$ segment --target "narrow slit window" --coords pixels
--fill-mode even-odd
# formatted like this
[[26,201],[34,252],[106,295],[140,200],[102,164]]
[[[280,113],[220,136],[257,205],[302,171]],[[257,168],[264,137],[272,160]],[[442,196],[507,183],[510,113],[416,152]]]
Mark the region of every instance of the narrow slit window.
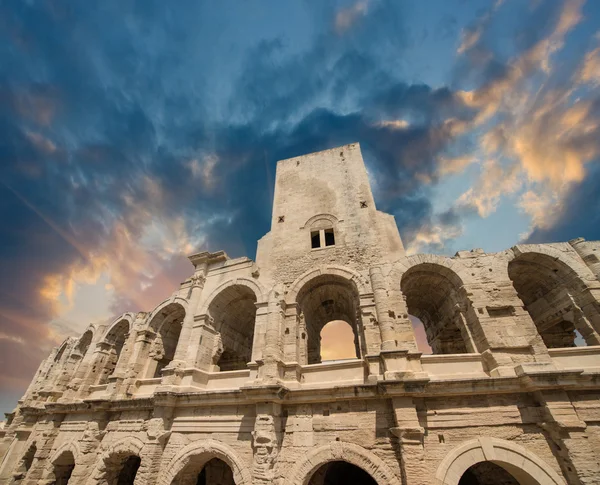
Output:
[[320,246],[320,232],[318,231],[315,231],[311,232],[311,246],[313,249],[321,247]]
[[335,245],[335,242],[334,233],[333,229],[327,229],[324,231],[325,237],[325,245],[327,246],[331,246]]

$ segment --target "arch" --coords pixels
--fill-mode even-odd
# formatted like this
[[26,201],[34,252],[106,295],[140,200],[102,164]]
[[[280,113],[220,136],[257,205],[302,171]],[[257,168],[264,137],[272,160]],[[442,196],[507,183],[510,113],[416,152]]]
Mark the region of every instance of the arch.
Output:
[[464,472],[475,464],[488,461],[503,467],[518,480],[521,485],[565,485],[565,481],[546,463],[538,457],[521,446],[505,440],[487,437],[482,437],[464,443],[453,450],[443,459],[436,472],[436,485],[457,485]]
[[69,442],[62,444],[53,454],[49,462],[54,463],[60,456],[62,454],[66,452],[71,452],[76,460],[79,456],[79,450],[78,443],[74,441],[69,441]]
[[[518,257],[525,254],[536,255],[542,255],[561,263],[572,271],[583,281],[589,281],[594,283],[598,280],[586,264],[577,257],[573,258],[567,253],[549,245],[523,244],[512,246],[508,253],[509,262]],[[570,250],[572,246],[568,246]]]
[[153,312],[154,316],[148,322],[148,327],[154,334],[145,373],[145,378],[156,378],[161,377],[161,372],[175,357],[176,350],[179,340],[186,312],[186,308],[179,302],[171,302],[160,306],[161,310],[158,312]]
[[108,446],[100,455],[90,476],[90,483],[112,485],[116,483],[116,479],[124,462],[131,456],[135,456],[141,459],[141,452],[144,445],[142,440],[134,436],[128,436]]
[[347,281],[356,288],[357,293],[360,295],[371,293],[369,279],[362,276],[357,272],[347,267],[331,265],[323,268],[315,268],[308,270],[299,276],[290,286],[286,295],[286,303],[292,304],[297,301],[298,294],[310,281],[323,275],[327,275],[336,276]]
[[212,364],[217,366],[222,371],[239,370],[246,369],[248,362],[252,361],[257,308],[257,296],[252,286],[244,284],[235,284],[230,281],[228,285],[218,287],[222,290],[213,296],[206,310],[216,334],[218,351],[213,356]]
[[74,350],[83,358],[86,354],[93,340],[94,334],[92,329],[88,329],[79,339],[76,345]]
[[234,479],[236,485],[251,485],[252,481],[251,470],[238,456],[234,450],[229,446],[216,440],[206,440],[193,442],[182,448],[162,471],[157,481],[157,485],[170,485],[178,474],[195,458],[205,463],[214,458],[221,460],[227,464],[232,470]]
[[126,318],[124,318],[115,322],[108,330],[105,334],[103,339],[99,345],[106,350],[106,355],[100,363],[100,373],[98,377],[98,384],[105,384],[116,369],[122,354],[123,349],[132,327],[131,321]]
[[57,363],[61,361],[64,355],[68,345],[70,343],[71,339],[69,336],[62,344],[59,348],[54,358],[54,362]]
[[258,281],[247,278],[242,277],[232,280],[228,280],[220,285],[211,292],[200,306],[199,314],[209,314],[208,309],[210,305],[217,296],[227,289],[233,286],[244,286],[250,289],[255,295],[257,302],[263,302],[267,300],[267,293],[265,289]]
[[107,327],[102,336],[101,341],[106,341],[110,334],[114,332],[114,328],[122,322],[125,321],[128,325],[128,332],[132,330],[134,319],[133,313],[124,313],[112,321],[110,325]]
[[593,281],[593,274],[585,268],[576,269],[577,264],[551,248],[536,245],[532,247],[517,246],[512,250],[507,267],[507,273],[518,295],[535,324],[542,339],[548,348],[572,347],[576,345],[576,336],[578,331],[588,345],[600,345],[600,306],[589,289],[588,282],[582,276],[582,271]]
[[321,349],[321,330],[329,323],[336,320],[342,320],[349,324],[354,334],[355,357],[359,358],[366,353],[366,345],[362,331],[360,308],[360,292],[353,278],[348,278],[348,272],[334,271],[330,272],[315,270],[300,280],[304,283],[296,293],[296,302],[300,311],[299,340],[302,345],[299,361],[304,364],[313,364],[322,362]]
[[186,313],[188,309],[188,303],[186,299],[173,295],[173,296],[165,300],[158,305],[154,309],[146,319],[147,325],[149,329],[156,331],[159,327],[153,328],[149,327],[152,322],[160,322],[160,319],[156,320],[160,313],[161,314],[164,313],[164,310],[174,304],[177,304],[183,308]]
[[438,255],[430,254],[419,254],[407,257],[395,262],[389,275],[390,287],[394,287],[406,272],[417,265],[426,264],[437,265],[442,273],[457,286],[462,286],[473,282],[473,278],[466,267],[458,260]]
[[312,216],[308,219],[300,229],[311,228],[318,222],[322,220],[326,221],[330,226],[334,226],[340,221],[335,215],[327,213],[323,213]]
[[378,485],[400,485],[401,483],[398,477],[386,463],[371,452],[358,445],[351,443],[339,441],[335,441],[328,444],[312,450],[300,458],[290,472],[285,472],[285,485],[307,485],[314,472],[324,464],[335,461],[344,461],[360,468],[366,472],[375,480]]
[[61,453],[54,457],[50,464],[51,468],[50,475],[48,478],[52,480],[53,484],[58,485],[67,485],[70,479],[76,464],[75,454],[68,448],[62,451]]
[[428,343],[434,354],[454,354],[476,352],[475,342],[472,336],[472,330],[478,326],[478,321],[472,310],[463,285],[463,278],[447,264],[439,264],[440,258],[424,260],[416,257],[401,275],[399,281],[402,294],[405,299],[408,313],[420,320],[424,328]]

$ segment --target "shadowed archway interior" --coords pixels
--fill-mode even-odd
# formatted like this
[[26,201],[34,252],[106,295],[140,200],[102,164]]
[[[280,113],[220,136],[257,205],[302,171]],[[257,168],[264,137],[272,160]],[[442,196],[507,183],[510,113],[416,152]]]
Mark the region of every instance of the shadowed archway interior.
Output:
[[466,319],[466,302],[461,291],[462,283],[456,274],[441,265],[429,263],[423,263],[410,268],[401,278],[401,290],[406,299],[408,313],[421,321],[429,344],[434,354],[455,354],[475,352],[474,344],[467,330]]
[[177,474],[172,482],[172,485],[236,485],[233,477],[233,473],[230,467],[223,461],[217,458],[213,458],[206,461],[205,455],[199,455],[191,458],[185,467]]
[[344,461],[332,461],[321,466],[313,473],[306,485],[345,485],[349,484],[356,485],[377,485],[377,482],[365,471],[359,467]]
[[73,453],[70,451],[64,451],[54,462],[53,467],[54,481],[54,485],[67,485],[71,477],[73,471],[75,467],[75,461]]
[[593,325],[600,323],[600,310],[590,299],[584,283],[574,270],[555,258],[539,253],[524,253],[512,260],[508,266],[508,273],[516,291],[535,324],[542,339],[548,348],[560,348],[600,344],[598,333],[594,329]]
[[228,371],[246,369],[247,363],[251,361],[256,317],[256,295],[251,289],[243,285],[233,285],[226,288],[215,297],[209,306],[208,312],[212,318],[215,330],[219,332],[223,348],[220,357],[216,363],[221,371]]
[[107,382],[110,375],[112,375],[117,365],[130,328],[128,320],[122,320],[114,325],[107,335],[105,341],[109,346],[102,370],[98,380],[98,384],[103,384]]
[[162,376],[162,370],[174,359],[185,315],[185,310],[179,303],[173,303],[168,305],[157,315],[154,318],[149,327],[156,330],[156,334],[153,341],[149,356],[150,358],[146,375],[149,377],[157,378]]
[[506,470],[502,467],[492,462],[482,462],[474,465],[467,469],[459,481],[458,485],[521,485],[519,481]]

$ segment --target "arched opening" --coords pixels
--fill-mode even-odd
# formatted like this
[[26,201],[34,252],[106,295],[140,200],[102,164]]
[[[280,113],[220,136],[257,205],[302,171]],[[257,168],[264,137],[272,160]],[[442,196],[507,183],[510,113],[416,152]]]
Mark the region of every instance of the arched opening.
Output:
[[54,361],[55,363],[60,362],[66,350],[67,346],[67,342],[65,341],[57,353],[54,359]]
[[353,359],[357,357],[356,353],[355,340],[353,329],[346,321],[340,320],[334,320],[325,324],[320,333],[321,349],[321,357],[323,361],[339,360],[348,359]]
[[150,324],[150,328],[156,331],[156,335],[153,341],[149,356],[149,360],[146,375],[149,378],[156,378],[161,377],[163,369],[174,359],[185,315],[185,309],[179,304],[173,303],[165,307],[159,314],[155,316]]
[[25,478],[33,463],[35,456],[37,452],[37,446],[33,442],[24,454],[21,459],[13,474],[14,482],[18,483]]
[[321,332],[328,323],[335,321],[344,321],[349,325],[353,333],[354,357],[361,358],[361,344],[359,339],[361,324],[359,312],[360,303],[357,289],[351,282],[339,276],[333,275],[321,275],[308,281],[298,294],[297,300],[301,313],[301,319],[304,318],[303,327],[301,321],[299,338],[306,341],[306,360],[308,364],[322,363]]
[[457,485],[521,485],[519,481],[504,468],[492,462],[487,461],[478,463],[468,468],[461,477]]
[[208,311],[215,329],[220,335],[222,346],[222,352],[215,356],[215,363],[221,371],[229,371],[246,369],[248,364],[252,359],[252,351],[255,327],[256,313],[256,295],[249,287],[242,285],[233,285],[226,288],[215,297],[209,306]]
[[212,458],[208,462],[204,456],[200,455],[191,458],[186,467],[181,470],[173,480],[172,485],[236,485],[234,479],[232,470],[227,463],[217,458]]
[[93,335],[92,331],[88,329],[82,336],[77,344],[75,348],[76,352],[83,358],[86,354],[92,341]]
[[409,314],[414,317],[411,321],[415,326],[421,323],[429,346],[434,354],[452,354],[476,352],[470,324],[471,319],[467,311],[468,303],[463,291],[461,279],[452,271],[441,265],[429,263],[423,263],[410,268],[401,278],[401,290],[406,300],[407,309]]
[[107,354],[105,358],[101,376],[100,377],[98,383],[103,384],[107,382],[110,375],[112,375],[116,368],[124,345],[129,332],[129,322],[126,320],[121,320],[111,328],[104,340],[104,344],[108,347]]
[[100,484],[111,485],[133,485],[135,480],[136,475],[141,463],[141,460],[139,456],[127,453],[116,453],[105,460],[105,466],[104,479],[100,479]]
[[72,451],[64,451],[53,463],[54,485],[67,485],[75,467],[75,460]]
[[559,260],[541,253],[523,253],[508,263],[508,274],[518,295],[535,324],[542,339],[548,348],[574,347],[580,345],[600,345],[598,333],[594,330],[592,321],[599,319],[598,307],[585,296],[586,287],[575,271]]
[[377,483],[366,471],[359,467],[344,461],[333,461],[325,464],[320,467],[313,473],[308,482],[308,485],[344,485],[348,484],[359,485],[377,485]]

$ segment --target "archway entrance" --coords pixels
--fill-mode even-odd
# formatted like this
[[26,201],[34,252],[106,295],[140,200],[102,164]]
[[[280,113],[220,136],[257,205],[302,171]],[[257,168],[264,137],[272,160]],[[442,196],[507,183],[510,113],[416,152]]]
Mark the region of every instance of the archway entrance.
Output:
[[542,339],[548,348],[559,348],[600,344],[600,336],[595,328],[600,322],[599,307],[587,290],[585,284],[575,271],[564,263],[547,255],[538,253],[522,253],[508,264],[508,273],[519,296],[535,324]]
[[150,324],[150,328],[156,332],[149,353],[149,357],[146,372],[146,378],[160,378],[162,375],[162,370],[174,359],[185,315],[185,310],[179,303],[173,303],[168,305],[159,313],[155,316]]
[[116,368],[130,330],[129,323],[127,320],[122,320],[111,328],[104,340],[104,344],[107,348],[107,355],[104,361],[102,370],[98,380],[98,384],[105,384],[108,382],[108,378],[112,375]]
[[141,462],[141,459],[137,456],[133,455],[126,458],[117,479],[116,485],[133,485],[135,478]]
[[504,468],[492,462],[481,462],[472,466],[466,470],[460,479],[458,485],[520,485],[519,481]]
[[222,346],[221,352],[214,356],[213,364],[217,365],[220,371],[246,370],[248,364],[252,359],[252,355],[256,314],[256,296],[252,289],[243,285],[233,285],[226,288],[215,297],[209,306],[208,312],[213,320],[214,329],[219,333]]
[[477,351],[473,335],[476,321],[469,307],[465,292],[462,286],[462,282],[457,274],[445,267],[435,263],[422,263],[412,267],[403,274],[401,281],[401,290],[406,299],[406,303],[413,325],[422,325],[428,344],[420,347],[429,346],[434,354],[449,354],[472,353]]
[[206,462],[202,456],[193,457],[184,469],[179,472],[173,480],[172,485],[235,485],[232,469],[225,462],[217,458],[213,458]]
[[353,335],[354,357],[359,358],[365,353],[360,340],[360,330],[361,326],[359,309],[360,305],[358,290],[350,281],[336,275],[325,274],[315,277],[306,284],[298,294],[297,299],[304,321],[305,330],[301,330],[300,340],[305,341],[306,347],[302,349],[301,362],[311,364],[321,363],[324,359],[321,350],[321,332],[327,324],[337,321],[342,321],[349,325]]
[[318,468],[309,479],[308,485],[344,485],[348,484],[359,485],[377,485],[377,482],[365,471],[361,468],[352,464],[342,461],[333,461],[325,464]]
[[105,461],[105,469],[104,480],[100,479],[99,482],[106,485],[133,485],[138,470],[140,466],[141,460],[137,455],[125,454],[117,453]]
[[72,451],[65,451],[53,462],[54,482],[52,482],[56,485],[67,485],[75,467],[75,460]]

